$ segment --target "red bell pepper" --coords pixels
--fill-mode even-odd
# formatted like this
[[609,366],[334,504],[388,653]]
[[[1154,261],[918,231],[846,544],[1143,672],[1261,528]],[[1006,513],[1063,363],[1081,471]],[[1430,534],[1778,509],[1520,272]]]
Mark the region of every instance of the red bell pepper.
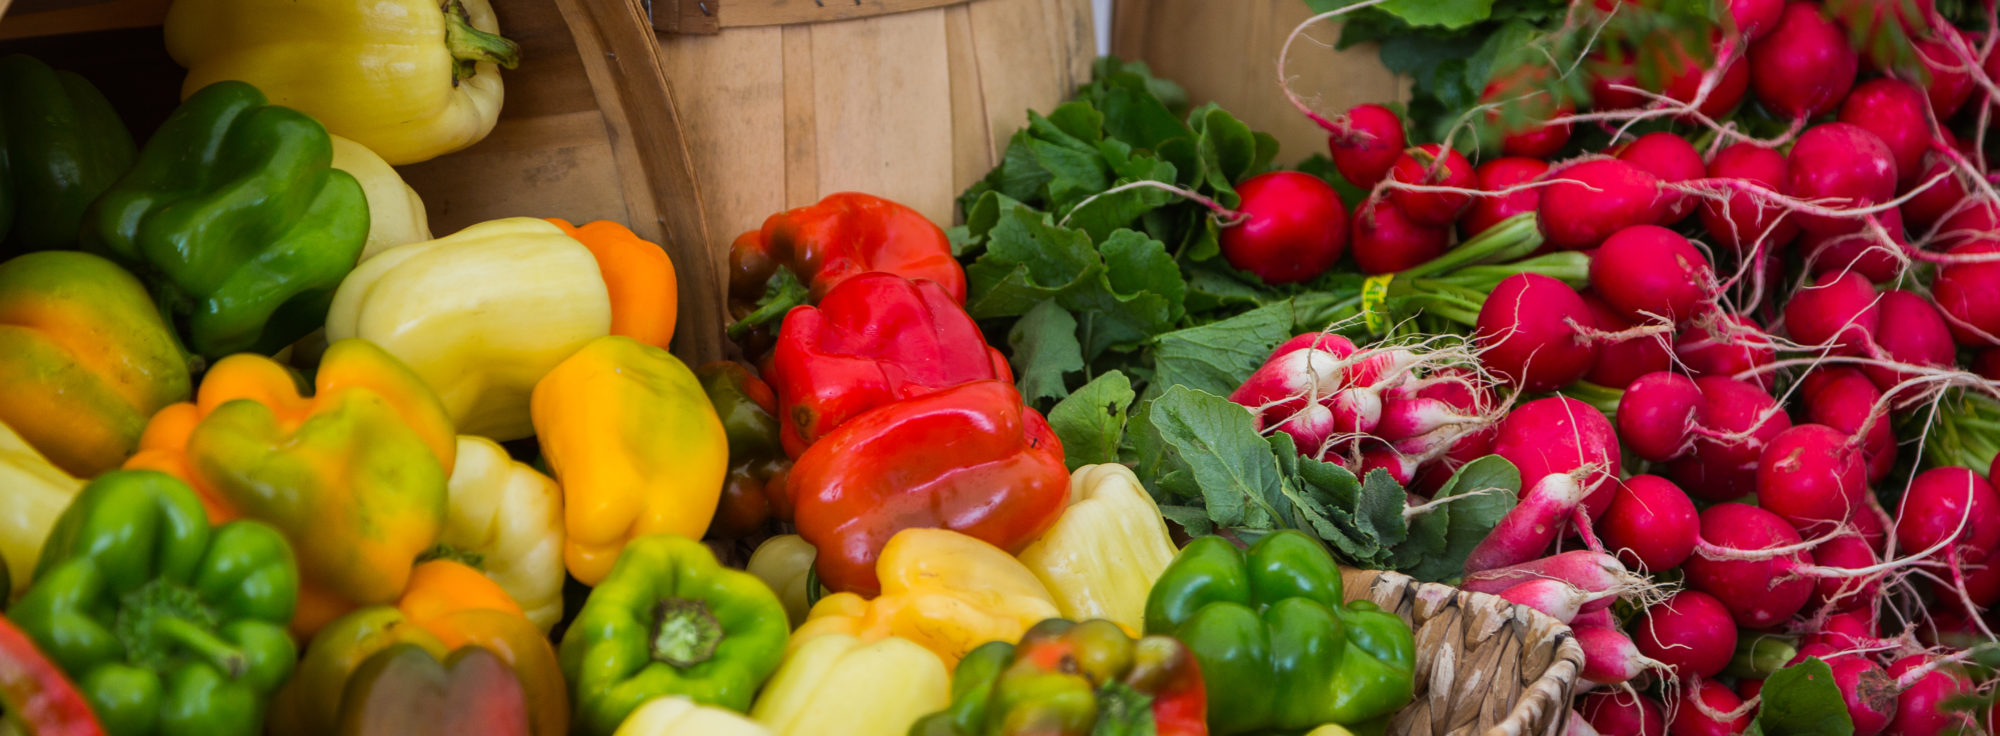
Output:
[[31,640],[3,616],[0,616],[0,726],[15,726],[28,736],[103,736],[104,732],[83,696],[66,678],[63,671],[43,655]]
[[818,306],[795,307],[782,324],[768,377],[776,392],[781,422],[780,437],[785,451],[796,459],[813,443],[847,421],[873,407],[981,379],[1013,380],[1005,357],[987,344],[977,324],[941,286],[931,281],[913,281],[885,273],[869,273],[846,280],[822,299]]
[[1024,406],[1019,394],[1004,380],[981,380],[881,406],[852,419],[808,449],[794,466],[788,483],[799,534],[819,550],[815,565],[820,581],[832,590],[874,596],[880,591],[874,565],[885,543],[905,528],[944,528],[967,534],[1016,554],[1053,525],[1068,500],[1068,476],[1060,442],[1040,413]]
[[915,210],[895,202],[866,194],[836,193],[813,205],[770,216],[760,229],[744,233],[733,242],[730,254],[730,309],[740,321],[730,327],[730,336],[740,338],[784,315],[791,306],[822,298],[843,281],[867,272],[883,272],[936,282],[958,303],[966,298],[966,277],[943,230]]

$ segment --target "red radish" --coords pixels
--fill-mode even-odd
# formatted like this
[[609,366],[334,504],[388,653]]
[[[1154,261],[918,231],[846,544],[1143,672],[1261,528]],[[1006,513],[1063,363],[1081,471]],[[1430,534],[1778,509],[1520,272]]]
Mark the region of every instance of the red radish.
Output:
[[1426,226],[1412,221],[1387,198],[1374,197],[1363,203],[1356,214],[1353,223],[1354,258],[1361,271],[1368,274],[1394,273],[1430,261],[1446,252],[1450,233],[1448,229]]
[[[1712,63],[1687,53],[1676,39],[1664,44],[1646,46],[1637,52],[1662,69],[1662,85],[1644,86],[1638,82],[1632,62],[1613,63],[1601,55],[1588,60],[1592,75],[1590,90],[1593,110],[1617,110],[1647,107],[1651,101],[1647,96],[1623,88],[1644,89],[1684,104],[1694,102]],[[1699,114],[1712,120],[1723,118],[1736,108],[1746,95],[1750,84],[1750,67],[1739,53],[1723,71],[1705,99],[1695,108]],[[1694,116],[1677,114],[1677,119],[1693,123]]]
[[[1507,567],[1485,570],[1465,576],[1460,587],[1471,592],[1495,594],[1531,581],[1549,579],[1560,580],[1589,594],[1620,593],[1646,584],[1646,579],[1632,574],[1615,558],[1609,555],[1585,550],[1574,550]],[[1579,620],[1594,611],[1607,610],[1613,601],[1609,596],[1585,603],[1580,609]]]
[[1955,203],[1938,227],[1937,242],[1952,245],[1969,242],[1988,242],[1996,239],[1996,232],[2000,232],[2000,204],[1975,198],[1960,205]]
[[[1906,290],[1892,290],[1882,293],[1880,302],[1881,326],[1875,334],[1876,356],[1904,364],[1944,368],[1951,367],[1957,357],[1948,323],[1928,299]],[[1882,391],[1887,392],[1902,381],[1913,378],[1915,374],[1874,364],[1863,365],[1863,371]]]
[[1886,243],[1880,236],[1856,221],[1857,230],[1824,235],[1807,232],[1799,239],[1800,249],[1805,252],[1810,271],[1814,275],[1852,271],[1876,282],[1894,281],[1903,269],[1896,253],[1909,250],[1900,210],[1889,210],[1875,215],[1875,219],[1890,236]]
[[1332,132],[1329,137],[1330,154],[1337,169],[1346,180],[1360,188],[1371,189],[1386,176],[1407,145],[1402,120],[1392,111],[1380,105],[1364,104],[1350,109],[1345,116],[1346,130]]
[[1844,30],[1823,15],[1818,3],[1795,1],[1787,4],[1775,26],[1750,46],[1751,83],[1759,100],[1781,119],[1810,119],[1832,111],[1853,87],[1859,68],[1859,55],[1849,44]]
[[1954,339],[1961,345],[1983,347],[2000,338],[2000,254],[2000,242],[1967,243],[1948,249],[1947,255],[1958,257],[1979,256],[1996,260],[1956,263],[1940,268],[1930,287],[1936,304],[1947,316]]
[[1662,190],[1659,178],[1628,163],[1612,159],[1593,159],[1565,167],[1551,174],[1551,180],[1557,182],[1545,188],[1538,206],[1538,224],[1550,246],[1558,250],[1581,250],[1595,247],[1612,234],[1626,227],[1657,223],[1665,213],[1670,199]]
[[[1734,111],[1745,97],[1750,85],[1751,74],[1750,68],[1743,55],[1739,54],[1725,68],[1708,95],[1696,109],[1701,115],[1713,120],[1722,118]],[[1681,67],[1667,78],[1664,95],[1684,104],[1693,102],[1699,93],[1700,87],[1712,67],[1684,54]],[[1692,124],[1692,116],[1682,115],[1676,118]]]
[[1769,559],[1711,559],[1711,556],[1742,556],[1737,553],[1794,547],[1802,542],[1801,537],[1777,515],[1761,508],[1735,503],[1725,503],[1710,507],[1701,514],[1701,536],[1704,543],[1683,566],[1690,588],[1711,594],[1728,610],[1738,626],[1749,629],[1768,629],[1782,623],[1800,611],[1815,591],[1814,580],[1794,573],[1815,563],[1809,551],[1801,550]]
[[1677,675],[1684,678],[1693,675],[1706,678],[1715,676],[1728,666],[1737,645],[1737,631],[1724,604],[1711,595],[1696,590],[1683,590],[1664,601],[1646,609],[1634,623],[1634,639],[1639,651],[1646,656],[1673,666]]
[[1867,499],[1862,509],[1849,520],[1852,530],[1861,536],[1872,549],[1885,549],[1889,522],[1887,512],[1881,509],[1880,504],[1871,497]]
[[1782,16],[1785,5],[1784,0],[1728,0],[1728,15],[1738,33],[1747,41],[1753,41],[1777,26]]
[[[1776,358],[1776,345],[1760,326],[1741,315],[1725,314],[1709,322],[1699,320],[1682,330],[1674,347],[1675,357],[1695,376],[1728,377],[1774,362]],[[1767,372],[1756,376],[1752,381],[1768,388],[1774,384],[1774,374]]]
[[1670,715],[1667,733],[1671,736],[1736,736],[1746,733],[1752,722],[1754,710],[1724,721],[1717,718],[1723,718],[1743,707],[1743,701],[1725,685],[1713,680],[1702,680],[1699,685],[1682,688],[1668,705]]
[[1569,473],[1554,473],[1542,477],[1525,490],[1519,502],[1496,523],[1492,530],[1468,555],[1465,565],[1466,574],[1520,564],[1540,557],[1556,538],[1587,493],[1585,486]]
[[1626,387],[1616,412],[1618,436],[1635,455],[1648,462],[1666,462],[1685,455],[1692,449],[1692,429],[1704,400],[1700,389],[1693,380],[1682,375],[1661,371],[1642,376]]
[[1756,493],[1759,506],[1781,517],[1801,533],[1816,536],[1834,531],[1860,507],[1867,492],[1866,468],[1859,445],[1849,445],[1850,435],[1825,425],[1800,424],[1778,433],[1764,449],[1756,471]]
[[[1390,181],[1409,184],[1470,189],[1476,185],[1471,164],[1461,153],[1437,144],[1426,144],[1405,152],[1392,166],[1389,177]],[[1412,222],[1435,228],[1448,228],[1470,204],[1472,199],[1471,194],[1410,191],[1403,189],[1391,189],[1389,197]]]
[[[1653,175],[1663,182],[1673,183],[1706,177],[1706,166],[1699,153],[1687,140],[1668,132],[1655,132],[1643,136],[1616,149],[1615,154],[1617,158]],[[1685,219],[1695,208],[1696,200],[1685,193],[1673,197],[1659,224],[1670,225]]]
[[[1866,129],[1843,121],[1815,126],[1800,136],[1790,153],[1788,187],[1792,196],[1808,200],[1834,199],[1840,207],[1853,208],[1886,202],[1895,198],[1899,176],[1893,152],[1883,140]],[[1806,231],[1824,236],[1853,232],[1859,223],[1854,219],[1801,214],[1801,225]]]
[[1790,418],[1781,411],[1775,399],[1757,385],[1721,377],[1703,377],[1694,379],[1704,398],[1697,412],[1693,453],[1669,463],[1667,476],[1691,494],[1710,501],[1725,501],[1748,495],[1755,490],[1757,465],[1764,449],[1774,437],[1791,426]]
[[1960,467],[1938,467],[1925,471],[1912,480],[1900,503],[1896,516],[1896,533],[1899,546],[1912,552],[1925,550],[1949,540],[1953,543],[1945,554],[1956,555],[1958,561],[1975,563],[1985,561],[2000,539],[2000,498],[1986,479],[1972,470]]
[[1691,317],[1714,296],[1715,278],[1712,268],[1704,255],[1679,234],[1658,225],[1638,225],[1621,230],[1607,238],[1591,259],[1589,274],[1592,290],[1631,321],[1648,321],[1650,315],[1664,317],[1673,324]]
[[[1765,252],[1777,252],[1797,236],[1797,218],[1785,216],[1785,210],[1746,193],[1732,191],[1725,202],[1704,198],[1699,206],[1702,223],[1715,242],[1730,247],[1740,254],[1747,254],[1761,237]],[[1784,154],[1748,142],[1733,144],[1717,152],[1707,166],[1706,177],[1737,179],[1759,185],[1777,194],[1785,194],[1789,175],[1789,165]]]
[[1380,399],[1373,390],[1349,390],[1348,368],[1357,349],[1347,338],[1331,333],[1310,333],[1293,338],[1280,346],[1230,397],[1231,401],[1251,409],[1260,431],[1274,427],[1292,436],[1302,453],[1314,454],[1332,435],[1370,431],[1380,418]]
[[[1910,225],[1921,230],[1942,221],[1970,195],[1960,175],[1954,175],[1920,190],[1900,206],[1900,212]],[[1943,173],[1954,170],[1947,156],[1931,151],[1922,156],[1919,175],[1914,178],[1919,186]]]
[[1345,252],[1347,236],[1346,210],[1336,191],[1321,178],[1297,171],[1275,171],[1252,177],[1236,186],[1242,203],[1237,210],[1244,221],[1221,232],[1220,243],[1222,254],[1234,268],[1253,273],[1271,285],[1308,281],[1325,272]]
[[1912,655],[1892,662],[1887,669],[1888,676],[1895,679],[1898,689],[1894,716],[1886,732],[1900,736],[1936,736],[1952,732],[1955,727],[1976,728],[1967,714],[1947,710],[1947,701],[1973,691],[1971,682],[1948,666],[1928,670],[1920,676],[1914,672],[1930,665],[1923,655]]
[[1759,698],[1765,681],[1761,679],[1744,678],[1739,680],[1735,691],[1739,698],[1746,702],[1754,698]]
[[1823,274],[1812,284],[1795,291],[1784,307],[1786,329],[1796,341],[1805,346],[1826,346],[1834,348],[1837,354],[1860,355],[1873,342],[1880,323],[1878,295],[1873,284],[1863,275],[1851,272]]
[[1612,690],[1591,692],[1584,697],[1578,708],[1579,713],[1603,736],[1664,736],[1666,727],[1665,715],[1659,704],[1650,698],[1639,694]]
[[[1831,668],[1834,681],[1840,690],[1853,726],[1855,736],[1878,736],[1889,726],[1897,710],[1898,700],[1896,684],[1879,665],[1865,658],[1856,656],[1842,656],[1824,660]],[[1804,660],[1804,652],[1796,662]]]
[[1860,370],[1848,367],[1825,367],[1807,374],[1801,386],[1808,421],[1829,426],[1851,436],[1867,424],[1867,434],[1861,442],[1869,483],[1878,482],[1887,476],[1895,460],[1896,443],[1886,409],[1877,405],[1882,393]]
[[1975,83],[1959,53],[1953,50],[1954,46],[1970,49],[1960,31],[1947,25],[1932,29],[1936,37],[1917,40],[1914,46],[1925,71],[1926,86],[1925,90],[1931,110],[1940,121],[1954,116],[1975,90]]
[[[1829,576],[1820,578],[1817,582],[1813,600],[1818,605],[1833,611],[1849,611],[1870,606],[1879,594],[1882,573],[1854,577]],[[1868,568],[1882,561],[1871,546],[1863,537],[1855,535],[1839,535],[1819,544],[1813,551],[1816,564],[1831,568],[1855,570]]]
[[1488,371],[1530,394],[1547,391],[1572,384],[1590,370],[1595,359],[1595,347],[1576,329],[1590,322],[1588,307],[1574,290],[1555,278],[1533,273],[1518,273],[1502,279],[1489,294],[1477,317],[1476,339],[1481,349],[1481,359]]
[[[1585,381],[1618,390],[1624,388],[1642,375],[1668,369],[1671,364],[1671,354],[1666,335],[1638,334],[1622,340],[1600,340],[1596,346],[1597,358]],[[1605,333],[1616,334],[1631,330],[1636,326],[1591,292],[1580,294],[1589,308],[1597,329]]]
[[1547,476],[1567,474],[1585,467],[1594,467],[1597,472],[1578,481],[1588,493],[1585,503],[1593,519],[1601,516],[1610,505],[1614,492],[1609,481],[1615,480],[1621,459],[1617,438],[1609,420],[1592,406],[1572,398],[1558,396],[1526,402],[1515,407],[1498,425],[1493,451],[1515,465],[1520,471],[1525,492]]
[[[1500,196],[1478,197],[1458,222],[1461,240],[1469,240],[1505,220],[1519,214],[1534,212],[1539,202],[1541,191],[1537,188],[1526,188]],[[1548,172],[1550,166],[1544,161],[1530,158],[1510,157],[1490,160],[1479,165],[1475,170],[1477,189],[1487,192],[1497,192],[1531,182]]]
[[1878,640],[1875,626],[1867,616],[1858,612],[1843,612],[1828,616],[1819,625],[1819,630],[1807,635],[1802,641],[1801,655],[1807,653],[1807,648],[1817,645],[1839,652],[1874,646]]
[[1631,567],[1655,572],[1669,570],[1682,564],[1693,552],[1699,531],[1699,520],[1693,504],[1684,491],[1667,480],[1653,475],[1639,475],[1626,479],[1619,484],[1610,507],[1598,523],[1598,530],[1607,549],[1615,551],[1621,562]]
[[1572,622],[1572,626],[1593,626],[1603,628],[1621,628],[1617,618],[1610,607],[1580,611],[1576,618]]
[[1567,624],[1573,622],[1580,613],[1583,606],[1597,600],[1614,596],[1616,592],[1588,593],[1563,581],[1551,579],[1530,580],[1498,593],[1502,599],[1531,608]]
[[1486,116],[1490,125],[1502,126],[1504,118],[1525,117],[1517,126],[1505,129],[1501,145],[1504,155],[1546,159],[1560,151],[1570,138],[1572,126],[1568,123],[1549,125],[1546,121],[1575,113],[1575,106],[1570,101],[1556,97],[1560,92],[1551,85],[1545,84],[1551,70],[1541,66],[1523,66],[1495,74],[1481,96],[1481,104],[1497,104]]
[[1614,628],[1585,626],[1573,628],[1573,635],[1583,650],[1585,659],[1582,675],[1585,680],[1601,684],[1618,684],[1632,680],[1650,669],[1664,669],[1671,664],[1648,657],[1625,633]]
[[1926,111],[1928,102],[1923,91],[1908,82],[1891,78],[1876,78],[1858,85],[1842,104],[1838,121],[1855,125],[1876,135],[1890,151],[1899,177],[1899,189],[1915,182],[1925,154],[1931,147],[1930,128]]

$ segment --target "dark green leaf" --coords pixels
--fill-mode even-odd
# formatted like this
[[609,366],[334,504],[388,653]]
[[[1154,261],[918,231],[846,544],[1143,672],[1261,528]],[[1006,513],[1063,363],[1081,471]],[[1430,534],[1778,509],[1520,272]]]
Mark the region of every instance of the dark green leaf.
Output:
[[1442,513],[1446,521],[1443,550],[1414,564],[1397,565],[1398,569],[1426,582],[1444,582],[1462,576],[1466,557],[1482,541],[1502,517],[1516,505],[1520,487],[1520,473],[1511,462],[1497,455],[1489,455],[1465,464],[1434,496],[1432,500],[1457,499],[1436,506],[1412,523],[1412,535],[1433,529],[1428,518]]
[[1073,372],[1081,372],[1085,367],[1076,333],[1077,323],[1073,316],[1053,299],[1034,307],[1016,323],[1008,335],[1009,355],[1021,394],[1026,402],[1035,403],[1047,398],[1060,399],[1068,395],[1066,375]]
[[1197,390],[1222,395],[1230,394],[1260,366],[1276,346],[1292,336],[1292,305],[1286,301],[1271,304],[1234,317],[1205,325],[1178,330],[1160,335],[1153,349],[1156,371],[1155,384],[1184,385]]
[[1357,526],[1383,548],[1391,548],[1407,539],[1408,527],[1402,513],[1407,506],[1407,493],[1384,468],[1371,469],[1362,481],[1359,503],[1356,508],[1355,518]]
[[1752,733],[1761,733],[1765,736],[1851,736],[1855,730],[1843,697],[1828,665],[1816,656],[1801,663],[1784,669],[1766,679],[1761,694],[1762,700]]
[[1085,465],[1117,462],[1119,447],[1126,427],[1127,412],[1136,397],[1130,381],[1122,372],[1112,371],[1100,375],[1071,394],[1048,412],[1047,419],[1062,443],[1066,462],[1072,470]]
[[1204,508],[1197,506],[1174,506],[1164,505],[1159,507],[1162,515],[1165,519],[1180,526],[1191,536],[1202,536],[1212,533],[1215,527]]
[[1185,468],[1200,489],[1209,518],[1225,527],[1273,528],[1279,520],[1279,512],[1266,500],[1278,493],[1280,478],[1272,449],[1255,430],[1250,412],[1225,398],[1183,386],[1170,387],[1150,408],[1148,419],[1180,467]]

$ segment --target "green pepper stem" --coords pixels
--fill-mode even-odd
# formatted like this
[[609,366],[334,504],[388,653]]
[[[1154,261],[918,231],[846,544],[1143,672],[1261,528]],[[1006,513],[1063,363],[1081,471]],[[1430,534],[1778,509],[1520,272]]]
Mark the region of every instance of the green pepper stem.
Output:
[[480,30],[471,25],[468,13],[461,0],[450,0],[443,7],[446,19],[446,45],[454,60],[454,84],[476,75],[476,64],[482,62],[495,64],[506,69],[514,69],[519,65],[520,49],[518,44],[501,36]]
[[222,671],[231,679],[241,678],[248,670],[247,655],[239,648],[200,626],[181,618],[164,616],[153,619],[151,624],[155,632],[180,644]]
[[807,303],[810,297],[810,291],[788,267],[780,267],[767,282],[765,295],[759,300],[757,308],[726,329],[730,339],[739,339],[751,329],[766,323],[782,319],[791,308]]
[[654,610],[655,619],[651,647],[653,658],[679,668],[691,667],[711,659],[725,637],[725,631],[704,602],[699,600],[671,597],[660,600]]

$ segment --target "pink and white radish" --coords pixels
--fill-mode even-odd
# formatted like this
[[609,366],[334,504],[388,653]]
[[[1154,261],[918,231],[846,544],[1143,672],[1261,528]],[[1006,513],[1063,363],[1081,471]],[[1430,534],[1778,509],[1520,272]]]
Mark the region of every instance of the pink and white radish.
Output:
[[1584,652],[1583,678],[1593,683],[1613,685],[1627,682],[1651,670],[1671,670],[1675,665],[1652,658],[1625,633],[1614,628],[1584,626],[1573,628],[1573,634]]

